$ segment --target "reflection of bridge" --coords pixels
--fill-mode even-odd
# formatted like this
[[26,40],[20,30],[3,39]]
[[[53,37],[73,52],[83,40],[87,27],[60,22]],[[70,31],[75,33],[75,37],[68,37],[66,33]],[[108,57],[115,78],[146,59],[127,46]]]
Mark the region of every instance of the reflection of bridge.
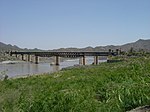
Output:
[[85,65],[86,63],[86,56],[94,56],[94,64],[97,65],[98,63],[98,57],[100,56],[104,56],[117,55],[118,53],[118,51],[114,52],[109,52],[111,51],[107,52],[15,52],[17,51],[13,52],[11,50],[10,55],[13,56],[11,55],[16,55],[17,58],[19,54],[20,55],[22,56],[22,60],[26,60],[24,58],[24,56],[28,57],[26,59],[27,61],[31,61],[31,55],[32,57],[34,56],[35,63],[38,64],[39,62],[39,57],[50,57],[55,56],[55,64],[58,65],[59,65],[59,57],[75,58],[79,57],[80,59],[80,64],[81,64]]

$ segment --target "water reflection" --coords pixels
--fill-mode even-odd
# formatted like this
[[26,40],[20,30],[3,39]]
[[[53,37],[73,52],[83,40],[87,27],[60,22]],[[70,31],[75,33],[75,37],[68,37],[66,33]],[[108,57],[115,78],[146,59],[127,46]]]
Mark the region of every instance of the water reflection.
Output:
[[[39,65],[37,64],[32,64],[33,71],[32,69],[32,71],[40,72],[39,71]],[[31,68],[31,67],[30,66],[30,68]]]

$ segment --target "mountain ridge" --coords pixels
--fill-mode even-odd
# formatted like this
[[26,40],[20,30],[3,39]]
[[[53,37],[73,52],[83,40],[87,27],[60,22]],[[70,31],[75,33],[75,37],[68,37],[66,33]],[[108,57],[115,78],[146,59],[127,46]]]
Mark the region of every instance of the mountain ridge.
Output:
[[35,48],[33,49],[21,48],[15,45],[7,44],[0,42],[0,51],[16,50],[17,51],[108,51],[110,49],[114,50],[119,49],[121,49],[123,51],[129,51],[131,48],[135,50],[136,51],[143,50],[149,52],[150,52],[150,39],[144,40],[145,39],[140,39],[134,42],[129,43],[121,45],[115,45],[99,46],[93,47],[89,46],[84,48],[77,48],[73,47],[67,48],[62,48],[50,50],[43,50]]

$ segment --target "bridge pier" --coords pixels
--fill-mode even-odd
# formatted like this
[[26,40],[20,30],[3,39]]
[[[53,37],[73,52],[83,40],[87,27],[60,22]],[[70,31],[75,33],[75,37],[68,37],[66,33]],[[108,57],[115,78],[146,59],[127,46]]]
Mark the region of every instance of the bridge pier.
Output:
[[26,53],[25,55],[25,61],[29,60],[28,59],[28,55]]
[[30,56],[28,53],[28,60],[26,61],[30,62],[31,61]]
[[35,61],[35,57],[36,56],[32,55],[31,56],[30,62],[34,63]]
[[19,53],[18,57],[21,61],[22,60],[21,55]]
[[94,56],[94,65],[98,65],[98,56]]
[[79,62],[80,65],[86,65],[86,60],[85,56],[81,56],[83,57],[80,57]]
[[22,61],[24,61],[24,55],[22,54],[21,53]]
[[83,60],[81,56],[79,59],[79,64],[82,65],[83,64]]
[[56,56],[55,59],[55,65],[59,65],[59,60],[60,62],[59,57],[60,56]]
[[86,65],[86,59],[84,55],[83,58],[83,65]]
[[39,56],[35,56],[35,64],[38,64],[39,62]]

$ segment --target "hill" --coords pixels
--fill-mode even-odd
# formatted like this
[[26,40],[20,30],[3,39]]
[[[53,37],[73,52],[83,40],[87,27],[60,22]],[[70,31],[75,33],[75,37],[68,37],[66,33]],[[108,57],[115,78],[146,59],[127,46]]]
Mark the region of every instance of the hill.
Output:
[[0,43],[0,51],[4,51],[13,50],[20,50],[22,49],[17,46],[15,44],[14,46],[10,44],[5,44],[1,42]]
[[9,51],[13,50],[18,51],[43,51],[43,50],[35,48],[33,49],[21,48],[15,45],[7,44],[0,42],[0,52],[5,51]]
[[133,43],[129,43],[121,46],[121,50],[122,48],[125,52],[126,51],[131,49],[131,47],[135,50],[137,51],[138,50],[150,51],[150,39],[146,40],[140,39],[139,40]]
[[[102,46],[92,47],[91,46],[84,48],[64,48],[49,50],[50,51],[108,51],[110,49],[114,50],[119,49],[121,49],[123,51],[129,51],[131,48],[135,50],[136,51],[142,50],[150,52],[150,39],[145,40],[141,39],[139,39],[139,40],[135,42],[129,43],[122,45],[115,46],[115,45]],[[25,51],[44,51],[36,48],[32,49],[30,49],[24,48],[24,49],[17,47],[19,46],[9,44],[5,44],[1,42],[0,43],[0,51],[14,50]]]
[[123,45],[113,46],[115,45],[102,46],[98,46],[94,48],[90,46],[85,48],[79,48],[81,49],[77,48],[63,48],[51,50],[52,51],[108,51],[110,49],[114,50],[119,49],[121,49],[123,51],[128,51],[132,48],[136,51],[142,50],[150,52],[150,39],[146,40],[140,39],[137,41],[132,43],[128,43]]

